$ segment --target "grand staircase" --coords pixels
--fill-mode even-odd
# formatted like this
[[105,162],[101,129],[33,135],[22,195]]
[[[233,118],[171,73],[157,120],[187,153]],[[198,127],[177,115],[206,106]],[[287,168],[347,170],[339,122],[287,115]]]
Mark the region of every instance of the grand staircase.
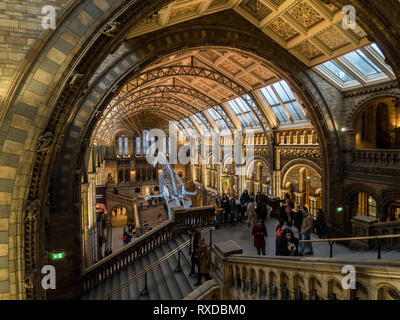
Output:
[[116,300],[177,300],[185,298],[197,288],[193,285],[198,281],[195,277],[189,277],[191,266],[189,254],[189,237],[186,232],[191,227],[196,227],[204,236],[214,229],[213,207],[202,207],[187,209],[177,208],[174,212],[174,218],[164,222],[134,240],[129,244],[91,266],[82,272],[82,288],[83,294],[82,299],[87,300],[107,299]]
[[[148,294],[140,295],[145,286],[145,278],[144,276],[109,297],[112,300],[178,300],[182,299],[188,295],[197,287],[193,285],[197,282],[197,278],[188,276],[191,267],[189,253],[189,247],[186,247],[181,251],[180,264],[182,271],[174,272],[178,264],[178,254],[174,255],[151,270],[147,274],[147,290]],[[160,259],[168,253],[175,249],[189,239],[187,235],[184,234],[170,240],[154,250],[123,269],[117,274],[83,295],[83,300],[99,300],[105,298],[108,294],[122,285],[156,261]]]

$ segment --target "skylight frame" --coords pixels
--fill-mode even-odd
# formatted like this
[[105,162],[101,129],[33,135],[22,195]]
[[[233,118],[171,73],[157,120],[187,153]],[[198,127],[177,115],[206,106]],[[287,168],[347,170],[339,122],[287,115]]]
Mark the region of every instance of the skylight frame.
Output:
[[[366,86],[385,82],[396,79],[396,78],[391,68],[385,62],[385,58],[382,52],[376,44],[373,43],[369,45],[346,54],[315,66],[313,69],[315,71],[337,88],[342,91],[346,91]],[[363,70],[352,63],[349,54],[353,55],[355,53],[364,58],[364,57],[377,68],[382,72],[369,75],[363,72]],[[328,62],[333,62],[340,66],[343,70],[351,75],[355,79],[350,81],[343,81],[333,73],[329,71],[325,65]]]

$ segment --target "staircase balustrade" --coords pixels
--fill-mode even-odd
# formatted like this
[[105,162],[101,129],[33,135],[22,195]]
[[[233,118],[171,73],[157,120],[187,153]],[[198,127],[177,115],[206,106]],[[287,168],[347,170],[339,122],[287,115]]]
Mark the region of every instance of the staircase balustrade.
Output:
[[173,208],[173,219],[165,222],[140,237],[135,239],[129,244],[118,251],[106,257],[88,268],[82,272],[82,288],[83,292],[87,292],[114,275],[135,261],[174,237],[187,231],[191,227],[206,227],[214,224],[214,210],[212,206],[207,207],[193,208],[188,209],[178,208]]

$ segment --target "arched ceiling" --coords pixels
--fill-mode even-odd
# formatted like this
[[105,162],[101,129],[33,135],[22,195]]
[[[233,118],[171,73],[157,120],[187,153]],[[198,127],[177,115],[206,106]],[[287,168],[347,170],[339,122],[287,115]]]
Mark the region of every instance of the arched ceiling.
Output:
[[[126,83],[104,111],[102,120],[95,131],[97,138],[102,140],[113,136],[112,132],[122,127],[129,125],[134,135],[141,135],[140,114],[147,112],[160,111],[160,116],[177,121],[188,117],[187,121],[181,122],[182,126],[188,128],[189,126],[199,133],[205,128],[209,130],[222,131],[214,118],[205,110],[212,108],[224,127],[228,130],[238,129],[242,128],[241,122],[233,110],[227,106],[227,102],[249,93],[243,99],[245,103],[251,110],[261,129],[267,128],[268,112],[259,112],[268,108],[252,95],[254,91],[280,80],[279,76],[274,73],[258,59],[238,51],[216,48],[203,48],[199,49],[182,51],[159,59],[147,67],[139,74]],[[198,123],[192,116],[197,115]],[[130,117],[135,113],[134,120]],[[269,115],[274,113],[269,109]]]
[[[162,118],[170,120],[180,120],[180,127],[190,128],[200,134],[205,130],[228,130],[241,129],[248,124],[265,132],[270,128],[277,128],[281,122],[305,121],[306,112],[296,94],[289,104],[295,103],[298,110],[294,111],[294,106],[287,106],[287,101],[282,101],[277,94],[279,108],[257,92],[262,88],[282,80],[280,76],[275,73],[258,59],[234,50],[206,47],[201,49],[181,51],[159,59],[147,67],[125,84],[106,109],[95,131],[95,141],[109,139],[114,131],[129,124],[133,135],[141,135],[140,116],[155,109]],[[346,29],[342,27],[343,12],[327,1],[314,0],[176,0],[141,22],[128,32],[124,39],[128,43],[143,35],[202,16],[229,9],[233,9],[260,29],[267,35],[309,67],[316,65],[358,48],[369,43],[366,33],[358,26],[354,29]],[[238,112],[227,103],[242,96],[244,107]],[[244,109],[249,110],[246,118]],[[205,111],[213,107],[213,112]]]

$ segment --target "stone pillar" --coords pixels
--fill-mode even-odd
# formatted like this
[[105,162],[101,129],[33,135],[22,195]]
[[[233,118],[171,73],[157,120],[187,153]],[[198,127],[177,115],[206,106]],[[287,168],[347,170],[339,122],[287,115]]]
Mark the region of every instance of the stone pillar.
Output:
[[[228,257],[235,254],[242,254],[243,252],[242,248],[238,244],[232,240],[216,243],[213,250],[214,256],[214,274],[215,278],[220,285],[221,289],[220,299],[230,299],[229,290],[231,286],[229,278],[229,267],[227,263],[224,263],[224,260]],[[244,287],[243,282],[243,275],[241,275],[242,286],[241,289],[242,291]],[[242,269],[240,269],[240,273],[242,273]]]

